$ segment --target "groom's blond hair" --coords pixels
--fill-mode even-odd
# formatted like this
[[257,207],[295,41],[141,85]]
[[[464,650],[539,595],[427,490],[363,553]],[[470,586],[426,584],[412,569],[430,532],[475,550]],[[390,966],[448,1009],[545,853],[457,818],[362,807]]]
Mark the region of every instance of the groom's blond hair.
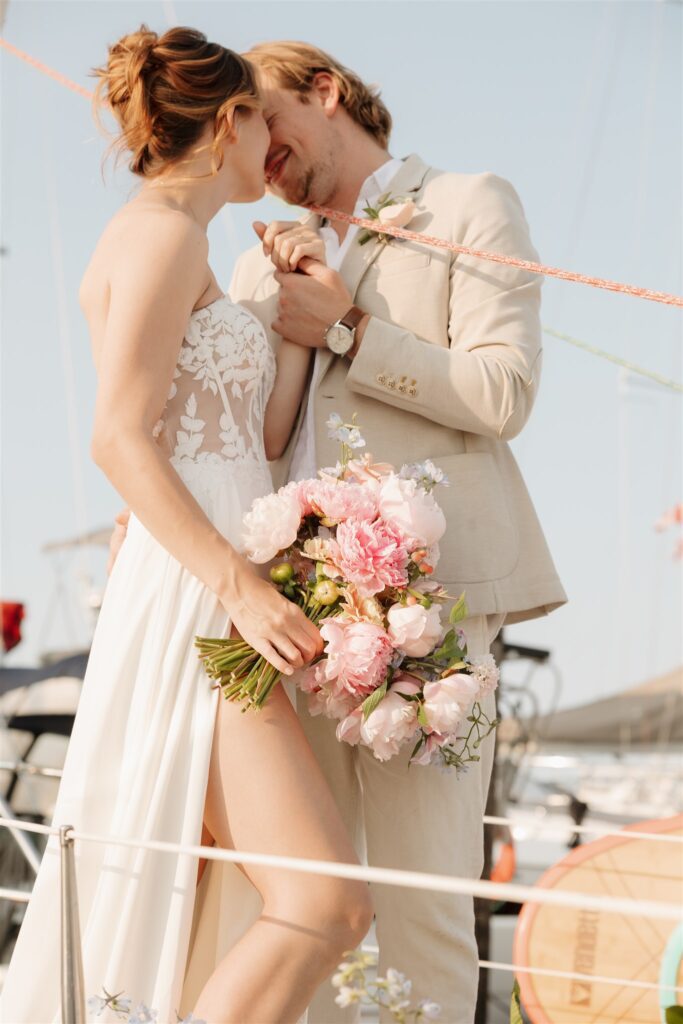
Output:
[[250,62],[272,75],[279,86],[297,92],[303,102],[308,102],[308,94],[312,91],[315,75],[321,72],[329,73],[335,80],[339,88],[342,105],[353,120],[375,138],[382,146],[387,147],[392,126],[392,118],[376,86],[365,84],[359,76],[324,51],[308,43],[296,41],[277,41],[258,44],[242,55]]

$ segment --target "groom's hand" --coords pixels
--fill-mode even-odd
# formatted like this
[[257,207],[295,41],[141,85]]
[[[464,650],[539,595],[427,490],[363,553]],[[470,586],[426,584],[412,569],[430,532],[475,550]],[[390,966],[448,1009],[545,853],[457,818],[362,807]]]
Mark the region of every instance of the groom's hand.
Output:
[[286,272],[276,271],[274,276],[280,286],[276,319],[272,324],[272,329],[286,339],[306,347],[325,347],[325,330],[346,313],[353,304],[353,299],[341,275],[315,260],[304,257],[299,263],[298,272]]

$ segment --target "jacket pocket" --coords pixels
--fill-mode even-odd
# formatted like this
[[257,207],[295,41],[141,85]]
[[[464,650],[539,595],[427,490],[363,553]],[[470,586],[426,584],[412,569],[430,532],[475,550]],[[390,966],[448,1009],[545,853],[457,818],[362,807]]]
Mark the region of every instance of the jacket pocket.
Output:
[[515,569],[519,556],[519,537],[517,528],[511,516],[502,474],[493,455],[487,452],[466,452],[458,454],[433,458],[432,461],[446,473],[450,485],[436,487],[435,498],[442,508],[446,518],[447,530],[439,543],[440,557],[434,576],[446,585],[450,582],[471,583],[501,579],[509,575]]

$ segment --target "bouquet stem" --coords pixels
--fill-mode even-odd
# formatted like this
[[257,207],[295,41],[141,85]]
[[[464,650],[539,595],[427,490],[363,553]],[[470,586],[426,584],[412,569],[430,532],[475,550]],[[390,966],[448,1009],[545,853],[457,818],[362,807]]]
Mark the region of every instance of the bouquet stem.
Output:
[[[194,643],[199,651],[199,656],[209,677],[217,681],[226,699],[243,703],[243,710],[260,709],[281,677],[281,672],[241,638],[212,638],[195,636]],[[322,618],[333,616],[341,610],[338,604],[332,606],[321,604],[308,591],[302,591],[296,602],[310,621],[317,625]]]

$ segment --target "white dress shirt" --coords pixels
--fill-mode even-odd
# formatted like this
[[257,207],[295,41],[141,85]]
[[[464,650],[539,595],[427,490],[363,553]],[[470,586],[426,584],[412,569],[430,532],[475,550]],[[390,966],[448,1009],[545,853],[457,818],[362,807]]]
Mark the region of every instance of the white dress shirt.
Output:
[[[305,417],[292,457],[288,480],[299,480],[316,477],[318,468],[315,447],[313,400],[319,367],[319,349],[315,348],[313,373],[308,393]],[[388,190],[391,181],[404,162],[397,158],[390,158],[367,178],[360,190],[353,215],[359,217],[365,217],[364,207],[375,203],[384,192]],[[338,270],[350,246],[354,241],[359,230],[357,225],[350,225],[342,242],[332,225],[328,223],[320,227],[319,232],[324,241],[327,265],[334,270]]]

